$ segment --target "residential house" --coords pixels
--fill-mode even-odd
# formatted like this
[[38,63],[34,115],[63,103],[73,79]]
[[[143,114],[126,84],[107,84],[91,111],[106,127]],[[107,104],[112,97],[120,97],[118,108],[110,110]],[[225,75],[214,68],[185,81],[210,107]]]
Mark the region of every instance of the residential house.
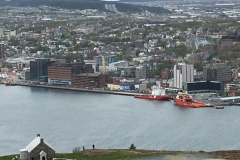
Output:
[[233,40],[229,39],[221,39],[223,40],[219,41],[219,46],[220,50],[222,48],[224,48],[233,46]]

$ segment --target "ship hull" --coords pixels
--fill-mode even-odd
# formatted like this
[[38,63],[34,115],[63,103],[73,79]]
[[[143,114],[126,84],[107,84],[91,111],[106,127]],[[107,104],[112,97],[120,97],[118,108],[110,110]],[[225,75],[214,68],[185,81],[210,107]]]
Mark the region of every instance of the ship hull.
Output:
[[206,106],[206,104],[198,101],[193,100],[190,102],[185,102],[177,98],[174,98],[174,102],[175,101],[177,105],[182,106],[193,108],[207,107]]
[[169,100],[172,98],[168,95],[135,95],[134,98],[146,99],[151,100]]

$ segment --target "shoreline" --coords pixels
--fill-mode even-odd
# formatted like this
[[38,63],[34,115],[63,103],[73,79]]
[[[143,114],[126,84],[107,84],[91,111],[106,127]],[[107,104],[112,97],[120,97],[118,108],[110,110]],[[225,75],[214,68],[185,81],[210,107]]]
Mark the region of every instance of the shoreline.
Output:
[[[130,96],[134,97],[136,95],[145,95],[148,93],[130,92],[117,91],[107,90],[101,90],[100,88],[92,89],[79,88],[75,87],[65,86],[57,86],[42,84],[30,84],[32,85],[25,83],[15,83],[9,84],[7,85],[2,82],[0,82],[2,85],[9,86],[23,86],[27,87],[44,88],[52,89],[67,90],[71,91],[86,92],[93,93],[106,94],[119,95],[126,96]],[[206,101],[203,102],[209,105],[205,107],[214,107],[217,109],[224,109],[224,106],[228,106],[235,105],[240,106],[240,103],[229,103],[225,104],[221,103],[212,103],[208,101],[204,100]],[[175,96],[171,96],[170,100],[173,100],[173,97]]]
[[95,89],[91,89],[77,88],[62,86],[56,86],[42,85],[38,84],[40,85],[30,85],[22,83],[13,83],[15,84],[7,85],[5,86],[21,86],[32,87],[41,88],[58,89],[65,90],[76,91],[85,92],[98,93],[107,94],[120,95],[129,96],[140,95],[144,95],[144,93],[138,93],[126,92],[118,91],[120,92],[116,91],[110,91]]

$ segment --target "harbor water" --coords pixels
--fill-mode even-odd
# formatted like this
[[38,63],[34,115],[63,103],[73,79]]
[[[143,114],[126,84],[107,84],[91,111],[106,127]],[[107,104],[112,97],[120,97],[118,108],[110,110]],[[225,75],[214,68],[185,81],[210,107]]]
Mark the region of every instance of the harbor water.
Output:
[[240,141],[237,140],[240,136],[240,130],[239,126],[240,120],[240,106],[226,106],[225,109],[219,110],[212,108],[184,108],[175,105],[173,101],[153,101],[141,99],[135,99],[130,96],[90,93],[54,89],[38,88],[18,86],[8,86],[0,85],[1,94],[0,98],[1,102],[0,109],[0,155],[19,153],[19,149],[25,148],[36,136],[39,133],[46,141],[52,145],[56,152],[71,152],[73,148],[78,146],[88,148],[93,144],[98,148],[120,148],[127,149],[132,142],[139,149],[172,150],[192,150],[197,151],[202,150],[206,151],[221,150],[229,150],[240,149]]

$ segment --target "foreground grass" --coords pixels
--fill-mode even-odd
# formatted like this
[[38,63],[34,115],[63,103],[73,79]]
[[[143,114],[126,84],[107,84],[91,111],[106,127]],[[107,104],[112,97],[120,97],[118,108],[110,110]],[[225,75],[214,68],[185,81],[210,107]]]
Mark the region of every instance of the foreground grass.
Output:
[[[143,153],[124,151],[116,151],[104,152],[96,150],[97,151],[91,152],[87,152],[89,151],[78,153],[56,153],[56,158],[64,158],[68,159],[85,160],[120,160],[118,159],[130,160],[132,159],[141,157],[146,156],[156,155],[158,153]],[[12,160],[16,155],[7,155],[9,156],[4,156],[0,157],[0,160]],[[19,156],[19,155],[16,156],[20,157]]]
[[91,156],[85,155],[82,153],[73,153],[61,154],[57,154],[56,157],[59,158],[65,158],[81,160],[93,160],[91,159],[98,160],[112,160],[127,159],[131,159],[140,157],[145,156],[146,156],[146,154],[144,155],[139,155],[135,153],[130,153],[122,151],[118,152],[110,153],[109,154],[96,156]]
[[14,155],[2,156],[1,155],[0,160],[11,160],[16,156],[20,157],[19,156],[19,154]]
[[[188,154],[204,154],[211,155],[213,158],[216,155],[220,156],[221,155],[210,153],[206,153],[200,152],[202,153],[196,152],[174,151],[162,151],[142,150],[132,150],[108,149],[104,150],[102,149],[98,149],[96,150],[85,150],[84,152],[74,153],[56,153],[56,158],[76,159],[77,160],[123,160],[131,160],[137,158],[149,156],[160,155],[169,155]],[[11,155],[7,156],[4,156],[0,157],[0,160],[11,160],[17,155]],[[237,157],[229,157],[229,159],[234,159]],[[17,156],[19,157],[19,153]]]
[[[133,150],[135,151],[129,150],[122,150],[114,149],[111,149],[107,150],[85,150],[84,152],[74,153],[56,153],[56,158],[64,158],[68,159],[85,160],[120,160],[124,159],[125,160],[129,160],[133,159],[147,156],[160,155],[172,155],[180,153],[178,152],[159,151],[140,150]],[[10,155],[8,156],[4,156],[0,157],[0,160],[11,160],[17,155]],[[19,156],[19,155],[16,156],[20,157]]]
[[155,151],[137,150],[133,150],[135,151],[129,150],[124,150],[111,149],[107,150],[85,150],[84,152],[76,153],[60,153],[56,154],[56,158],[64,158],[82,160],[93,160],[91,159],[98,160],[116,160],[123,159],[128,160],[141,157],[148,156],[163,154],[167,154],[164,152]]

